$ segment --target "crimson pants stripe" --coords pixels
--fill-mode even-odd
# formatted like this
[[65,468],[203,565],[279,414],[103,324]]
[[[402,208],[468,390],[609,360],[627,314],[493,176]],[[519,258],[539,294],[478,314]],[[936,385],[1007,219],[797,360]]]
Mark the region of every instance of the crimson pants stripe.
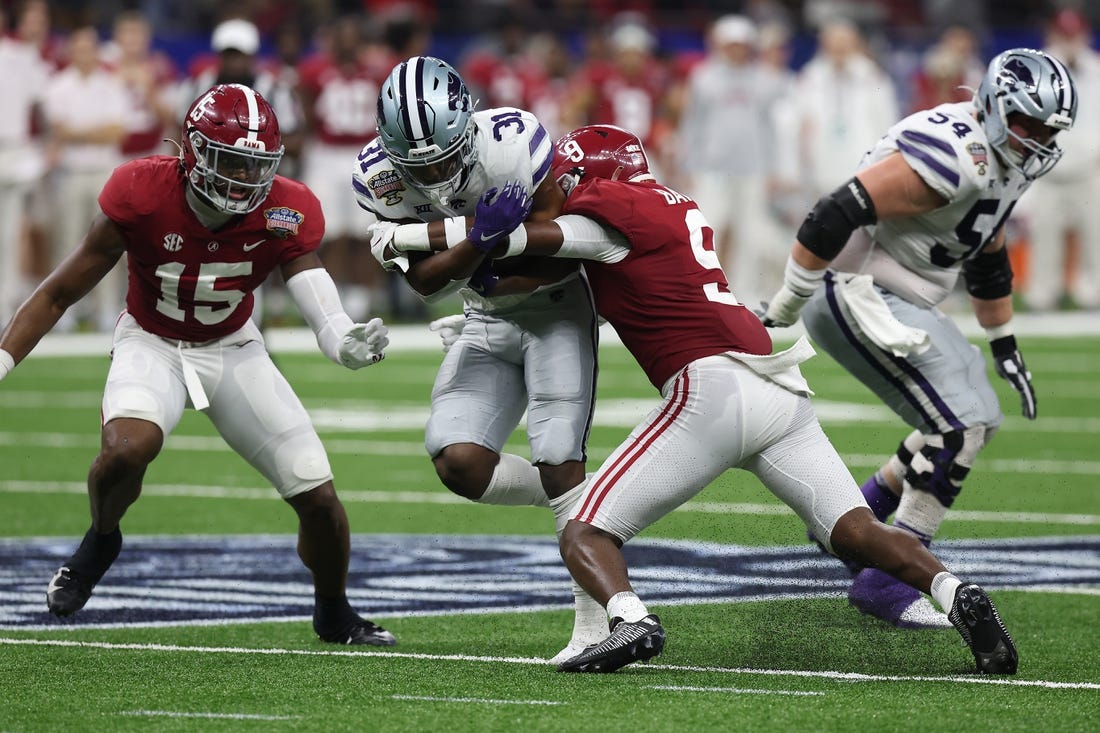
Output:
[[686,369],[677,380],[672,398],[664,408],[661,413],[635,440],[633,444],[619,455],[614,464],[604,473],[600,483],[595,486],[589,491],[582,507],[575,517],[580,522],[591,523],[600,506],[614,485],[656,439],[673,424],[686,405],[689,393],[690,379]]

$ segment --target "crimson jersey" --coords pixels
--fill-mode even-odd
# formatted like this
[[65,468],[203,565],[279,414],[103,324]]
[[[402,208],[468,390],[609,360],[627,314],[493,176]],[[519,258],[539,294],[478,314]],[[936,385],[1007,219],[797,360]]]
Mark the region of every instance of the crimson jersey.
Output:
[[380,71],[364,63],[349,65],[337,63],[326,55],[312,58],[300,66],[300,83],[311,103],[316,127],[314,133],[318,140],[329,145],[354,145],[360,147],[371,141],[376,135],[376,118],[379,90],[391,67]]
[[654,182],[628,183],[595,178],[582,182],[568,197],[562,213],[583,215],[621,232],[630,242],[630,253],[617,264],[585,260],[584,267],[593,288],[598,313],[610,323],[658,390],[672,376],[693,360],[730,351],[760,355],[771,354],[771,338],[757,317],[732,297],[713,247],[713,233],[694,201]]
[[227,335],[243,326],[253,312],[253,293],[276,267],[318,249],[325,222],[317,198],[302,184],[276,175],[269,197],[253,212],[235,218],[215,233],[205,228],[191,210],[185,200],[186,180],[178,157],[155,156],[133,160],[116,169],[98,197],[101,210],[124,232],[130,281],[125,305],[143,329],[162,337],[201,343]]

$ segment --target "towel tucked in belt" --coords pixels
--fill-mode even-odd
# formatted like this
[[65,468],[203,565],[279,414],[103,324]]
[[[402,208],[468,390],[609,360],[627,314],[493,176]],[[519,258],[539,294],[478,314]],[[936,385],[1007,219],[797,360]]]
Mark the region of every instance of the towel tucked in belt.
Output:
[[866,336],[880,348],[898,357],[906,357],[912,354],[921,354],[930,347],[929,333],[921,329],[908,326],[898,321],[875,288],[872,276],[865,274],[835,273],[835,280],[837,292],[848,307],[852,316]]

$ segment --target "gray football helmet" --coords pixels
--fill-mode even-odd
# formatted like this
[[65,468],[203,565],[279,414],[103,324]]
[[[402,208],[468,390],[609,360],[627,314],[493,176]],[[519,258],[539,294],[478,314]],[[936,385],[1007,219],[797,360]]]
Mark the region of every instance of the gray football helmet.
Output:
[[382,85],[378,101],[377,128],[383,150],[408,183],[431,199],[444,205],[466,185],[471,167],[476,159],[474,140],[476,127],[472,121],[473,102],[465,84],[455,69],[441,59],[419,55],[402,62],[395,67]]
[[[1056,132],[1072,128],[1077,111],[1078,99],[1074,83],[1068,70],[1059,60],[1039,50],[1016,48],[1001,53],[992,60],[975,96],[984,130],[990,143],[1006,163],[1029,179],[1035,179],[1049,171],[1061,157],[1062,152],[1053,138]],[[1046,144],[1038,140],[1020,136],[1010,129],[1009,115],[1019,113],[1040,121],[1053,131]],[[1024,151],[1013,149],[1010,143],[1014,138]]]

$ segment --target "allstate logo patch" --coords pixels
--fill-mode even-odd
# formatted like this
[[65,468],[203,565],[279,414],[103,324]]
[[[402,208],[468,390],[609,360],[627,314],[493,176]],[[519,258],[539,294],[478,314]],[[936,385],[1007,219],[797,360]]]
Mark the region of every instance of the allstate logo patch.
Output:
[[[76,548],[78,537],[0,541],[0,629],[42,629],[201,624],[309,619],[313,606],[313,586],[297,555],[295,535],[196,537],[126,537],[121,553],[82,611],[67,619],[54,618],[46,610],[45,591],[51,576]],[[354,607],[372,617],[566,609],[573,607],[570,581],[553,538],[479,536],[359,535],[353,537],[347,594]],[[624,547],[634,585],[650,607],[751,600],[842,596],[851,581],[846,568],[811,545],[766,548],[691,542],[637,539]],[[960,577],[993,589],[1030,587],[1050,591],[1094,592],[1100,585],[1100,536],[1070,538],[945,542],[935,544],[936,555]]]
[[379,173],[368,180],[367,185],[372,195],[377,199],[384,199],[386,204],[394,205],[401,201],[401,192],[405,190],[404,183],[397,172],[392,170],[388,170]]
[[300,212],[284,206],[265,209],[263,215],[266,220],[266,228],[284,240],[292,235],[297,235],[301,224],[304,220],[304,215]]

